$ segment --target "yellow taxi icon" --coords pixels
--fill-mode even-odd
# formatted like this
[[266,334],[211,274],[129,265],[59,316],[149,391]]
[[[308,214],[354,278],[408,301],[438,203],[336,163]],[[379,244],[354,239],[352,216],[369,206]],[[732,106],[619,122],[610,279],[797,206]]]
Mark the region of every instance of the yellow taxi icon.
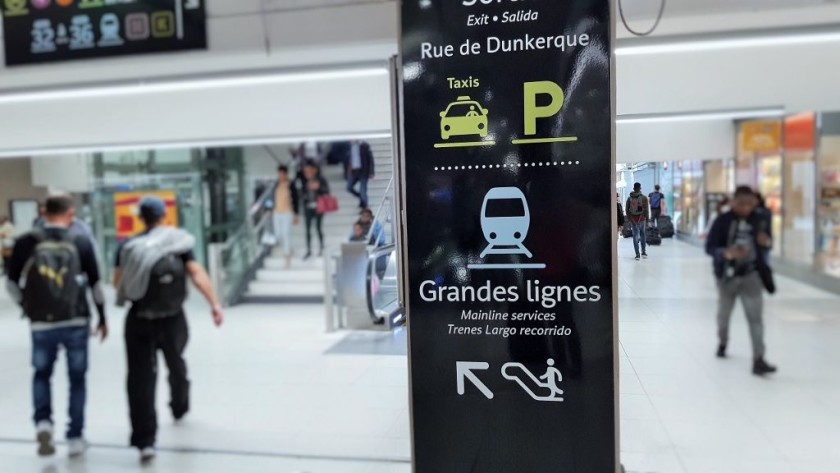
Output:
[[460,96],[456,101],[449,104],[446,110],[440,113],[441,121],[441,133],[442,139],[447,140],[451,137],[456,136],[465,136],[478,135],[485,138],[488,134],[488,110],[482,107],[478,102],[473,100],[468,96]]

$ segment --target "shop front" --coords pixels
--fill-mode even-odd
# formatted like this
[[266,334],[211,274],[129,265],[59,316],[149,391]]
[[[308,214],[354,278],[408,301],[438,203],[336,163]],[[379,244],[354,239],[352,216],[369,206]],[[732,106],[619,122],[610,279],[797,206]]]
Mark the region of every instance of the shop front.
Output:
[[817,253],[816,262],[819,273],[835,278],[840,278],[840,113],[827,113],[822,115],[822,131],[819,141],[817,181],[818,186],[817,223],[819,230],[817,241]]

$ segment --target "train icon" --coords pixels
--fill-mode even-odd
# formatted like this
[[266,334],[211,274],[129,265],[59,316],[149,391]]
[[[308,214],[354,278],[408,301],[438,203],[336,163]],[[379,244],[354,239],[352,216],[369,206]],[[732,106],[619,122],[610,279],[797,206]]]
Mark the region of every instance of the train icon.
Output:
[[[490,255],[524,255],[529,259],[534,257],[524,244],[530,228],[531,218],[530,211],[525,194],[518,187],[498,187],[490,190],[486,195],[482,204],[480,221],[483,234],[488,245],[481,253],[479,257],[483,259]],[[545,269],[545,264],[499,264],[484,263],[468,265],[468,269]]]

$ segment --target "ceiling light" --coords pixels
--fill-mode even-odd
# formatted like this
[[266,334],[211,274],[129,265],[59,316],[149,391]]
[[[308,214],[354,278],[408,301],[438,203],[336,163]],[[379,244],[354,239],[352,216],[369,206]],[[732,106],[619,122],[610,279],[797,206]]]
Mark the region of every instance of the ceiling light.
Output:
[[233,87],[242,87],[289,83],[383,76],[388,74],[387,68],[363,68],[317,71],[246,75],[228,77],[200,78],[166,81],[144,82],[62,89],[56,89],[0,94],[0,104],[25,103],[37,101],[65,100],[159,93],[165,93]]
[[729,120],[733,121],[740,120],[770,118],[777,118],[782,117],[785,113],[784,108],[772,108],[768,109],[753,109],[722,111],[697,112],[691,113],[663,114],[652,114],[622,115],[617,118],[617,124],[663,123],[701,121]]
[[667,42],[646,44],[642,43],[616,47],[616,55],[621,56],[642,55],[721,50],[743,48],[753,48],[835,42],[840,42],[840,32],[829,32],[805,33],[804,32],[790,33],[781,32],[773,35],[754,36],[684,39],[677,39]]
[[48,156],[82,154],[133,151],[142,150],[196,149],[293,144],[298,144],[304,142],[327,142],[382,139],[390,139],[392,135],[389,131],[381,131],[366,133],[352,133],[321,135],[310,135],[263,137],[235,140],[208,140],[176,141],[165,143],[138,143],[111,145],[89,145],[74,147],[28,149],[0,151],[0,158],[28,156]]

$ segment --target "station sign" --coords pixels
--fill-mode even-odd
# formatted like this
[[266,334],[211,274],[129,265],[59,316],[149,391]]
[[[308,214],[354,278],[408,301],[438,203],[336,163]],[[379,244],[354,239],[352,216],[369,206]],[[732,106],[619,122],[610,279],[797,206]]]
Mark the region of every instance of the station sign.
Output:
[[402,0],[403,172],[405,216],[414,472],[419,473],[614,473],[618,471],[614,179],[613,37],[610,0]]
[[0,0],[0,12],[2,10],[6,66],[10,66],[39,63],[193,49],[207,49],[207,38],[204,0]]

